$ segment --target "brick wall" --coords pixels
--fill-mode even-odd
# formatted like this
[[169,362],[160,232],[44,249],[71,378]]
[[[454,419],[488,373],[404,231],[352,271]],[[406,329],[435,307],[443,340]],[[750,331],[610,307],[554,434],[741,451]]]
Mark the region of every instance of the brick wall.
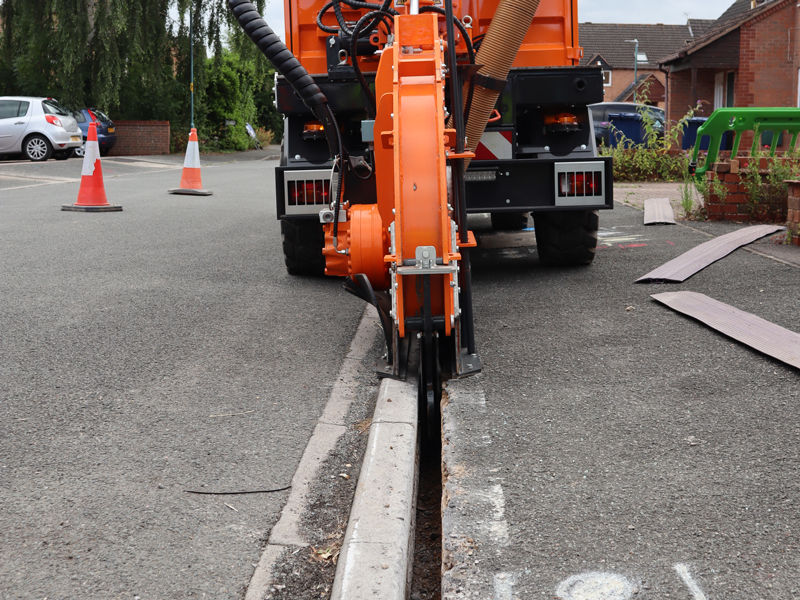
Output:
[[168,121],[120,121],[114,120],[117,137],[117,141],[110,153],[111,156],[154,155],[170,154],[170,125]]
[[[692,73],[690,68],[685,70],[676,72],[670,75],[669,88],[669,113],[668,118],[672,121],[677,121],[695,106],[692,97]],[[697,76],[697,100],[701,102],[702,108],[695,115],[701,117],[708,117],[714,110],[714,83],[715,71],[711,69],[698,69]]]
[[[721,182],[725,189],[721,196],[712,191],[706,199],[704,205],[709,220],[754,221],[752,220],[781,222],[786,220],[788,203],[786,197],[777,199],[775,204],[767,205],[752,205],[743,173],[753,159],[742,157],[723,163],[717,163],[705,174],[710,184],[715,181]],[[767,158],[759,158],[758,171],[763,182],[768,174],[769,162]],[[775,160],[787,160],[775,157]]]
[[800,246],[800,181],[788,181],[789,189],[788,205],[787,224],[787,229],[792,233],[792,242],[796,245]]
[[[618,69],[611,70],[611,86],[604,87],[605,94],[604,99],[605,102],[613,102],[634,80],[634,69]],[[645,74],[652,74],[664,85],[666,80],[666,75],[662,72],[658,70],[644,69],[638,69],[637,76]],[[659,102],[657,106],[664,108],[665,102]]]
[[796,74],[793,68],[797,51],[795,26],[796,10],[795,3],[791,4],[768,14],[764,18],[750,24],[745,24],[740,30],[740,66],[735,89],[735,106],[752,106],[787,107],[796,106]]

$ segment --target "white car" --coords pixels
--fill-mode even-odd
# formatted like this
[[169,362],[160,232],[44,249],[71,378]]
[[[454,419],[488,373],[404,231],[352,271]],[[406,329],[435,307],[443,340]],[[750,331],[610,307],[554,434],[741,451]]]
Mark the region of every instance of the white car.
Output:
[[69,111],[52,98],[1,96],[0,101],[0,155],[21,153],[31,161],[45,161],[51,157],[61,160],[66,160],[74,154],[76,148],[80,148],[83,142],[82,135],[76,120]]

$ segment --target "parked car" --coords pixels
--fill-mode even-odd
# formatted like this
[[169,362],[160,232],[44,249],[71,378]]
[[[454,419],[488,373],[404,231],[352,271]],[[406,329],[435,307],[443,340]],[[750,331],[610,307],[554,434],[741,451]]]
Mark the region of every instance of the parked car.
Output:
[[610,115],[615,114],[633,113],[641,114],[642,109],[651,116],[654,122],[654,126],[663,135],[666,119],[665,111],[660,108],[643,104],[622,102],[603,102],[589,105],[592,115],[596,145],[612,146],[611,138],[613,119]]
[[77,149],[75,155],[79,157],[83,157],[90,123],[95,122],[100,151],[100,155],[105,158],[116,143],[117,137],[113,121],[102,111],[96,108],[83,108],[72,112],[82,133],[83,143],[81,147]]
[[51,98],[12,96],[1,96],[0,101],[0,154],[14,154],[21,153],[31,161],[45,161],[51,157],[61,160],[69,159],[82,143],[82,136],[76,120],[67,109]]

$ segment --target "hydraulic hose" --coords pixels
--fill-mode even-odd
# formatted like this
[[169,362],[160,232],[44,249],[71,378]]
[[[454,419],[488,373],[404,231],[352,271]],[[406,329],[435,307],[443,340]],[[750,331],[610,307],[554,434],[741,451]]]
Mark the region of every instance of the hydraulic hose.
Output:
[[338,153],[338,142],[334,132],[329,130],[334,124],[331,120],[331,114],[327,107],[327,98],[300,62],[267,24],[249,0],[227,0],[230,8],[243,30],[298,94],[305,104],[323,124],[332,157]]
[[336,217],[334,223],[334,247],[338,230],[338,216],[343,188],[346,160],[338,124],[323,92],[299,61],[262,18],[252,3],[247,0],[227,0],[230,9],[245,32],[277,70],[282,75],[317,118],[323,126],[332,160],[336,161],[338,156],[340,174],[338,184],[333,193]]
[[476,88],[473,95],[468,122],[466,126],[467,148],[472,151],[477,147],[490,116],[495,107],[499,91],[493,84],[505,81],[530,26],[541,0],[500,0],[492,21],[477,53],[475,62],[483,65],[476,77],[483,77],[483,81],[495,88],[489,89],[476,82]]

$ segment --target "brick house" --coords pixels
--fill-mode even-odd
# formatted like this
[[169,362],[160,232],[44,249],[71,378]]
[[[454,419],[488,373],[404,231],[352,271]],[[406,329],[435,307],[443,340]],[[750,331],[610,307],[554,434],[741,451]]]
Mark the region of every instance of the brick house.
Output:
[[667,115],[670,120],[677,120],[700,101],[704,104],[698,116],[707,116],[716,108],[732,106],[800,107],[800,90],[798,86],[798,71],[800,67],[800,4],[795,0],[737,0],[706,32],[678,50],[658,60],[659,66],[668,71],[667,88]]
[[[600,65],[604,68],[605,84],[605,101],[633,101],[634,89],[639,91],[645,86],[648,90],[650,104],[665,107],[666,73],[659,68],[658,59],[676,52],[701,35],[715,22],[695,19],[684,25],[666,25],[586,23],[579,24],[580,38],[584,53],[581,65]],[[636,80],[634,84],[634,57],[637,63]],[[635,44],[625,40],[638,40],[638,54]]]

